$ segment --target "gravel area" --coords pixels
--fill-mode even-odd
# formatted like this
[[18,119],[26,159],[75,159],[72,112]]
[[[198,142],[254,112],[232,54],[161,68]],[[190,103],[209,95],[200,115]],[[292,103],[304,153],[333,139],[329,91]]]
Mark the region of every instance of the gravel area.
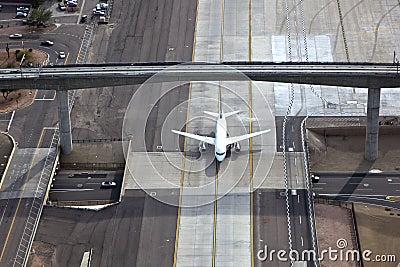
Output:
[[[323,250],[328,250],[329,246],[333,250],[338,250],[338,240],[342,239],[346,240],[347,244],[343,251],[356,249],[355,240],[351,237],[355,235],[353,227],[353,222],[350,210],[344,207],[334,206],[315,203],[315,215],[316,229],[318,241],[318,248],[320,256]],[[343,260],[344,261],[336,260],[331,260],[328,254],[325,254],[323,258],[320,262],[322,267],[347,267],[358,266],[355,262]]]

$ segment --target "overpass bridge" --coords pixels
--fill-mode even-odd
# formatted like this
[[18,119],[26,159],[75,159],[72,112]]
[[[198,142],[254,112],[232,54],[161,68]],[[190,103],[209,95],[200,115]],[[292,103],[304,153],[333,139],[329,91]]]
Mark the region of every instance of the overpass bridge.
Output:
[[68,109],[68,90],[141,84],[151,78],[152,82],[164,82],[215,81],[253,80],[258,81],[291,83],[368,88],[367,117],[365,152],[365,160],[376,160],[378,148],[380,93],[381,88],[393,88],[400,87],[400,81],[399,66],[391,63],[314,63],[284,62],[280,63],[266,62],[226,62],[222,64],[200,63],[182,64],[178,62],[169,62],[165,63],[124,63],[67,65],[36,68],[0,69],[0,89],[5,90],[30,89],[47,90],[57,90],[57,97],[60,127],[60,139],[62,151],[67,154],[72,151],[72,142],[70,120]]

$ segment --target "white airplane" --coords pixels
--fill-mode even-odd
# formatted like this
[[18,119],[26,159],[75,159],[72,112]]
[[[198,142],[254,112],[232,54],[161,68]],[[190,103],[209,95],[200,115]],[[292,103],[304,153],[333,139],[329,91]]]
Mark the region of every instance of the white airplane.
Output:
[[232,137],[228,137],[227,135],[226,118],[236,114],[240,112],[240,110],[224,114],[221,110],[220,114],[212,112],[206,111],[203,112],[216,118],[217,118],[216,125],[215,138],[211,137],[203,136],[174,130],[171,132],[194,139],[201,141],[199,145],[200,149],[204,151],[206,147],[205,143],[210,144],[215,146],[215,157],[217,161],[221,162],[225,159],[228,146],[234,145],[236,152],[240,152],[240,141],[248,139],[271,131],[270,129],[266,130],[238,136]]

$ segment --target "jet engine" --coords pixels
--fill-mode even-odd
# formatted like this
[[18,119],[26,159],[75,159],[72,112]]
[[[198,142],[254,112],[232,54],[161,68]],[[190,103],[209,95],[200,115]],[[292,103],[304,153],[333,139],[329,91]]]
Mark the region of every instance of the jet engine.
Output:
[[235,151],[238,152],[241,150],[241,147],[239,142],[236,142],[234,146],[235,147]]
[[205,142],[201,142],[200,141],[199,146],[200,151],[205,151],[206,149],[206,143]]

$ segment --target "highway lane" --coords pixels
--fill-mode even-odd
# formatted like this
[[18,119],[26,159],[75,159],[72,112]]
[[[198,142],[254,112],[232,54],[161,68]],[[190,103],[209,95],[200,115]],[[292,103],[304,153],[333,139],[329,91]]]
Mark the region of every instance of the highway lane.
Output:
[[317,194],[316,198],[324,198],[367,203],[391,207],[396,208],[400,208],[400,203],[396,201],[386,199],[387,196],[400,196],[400,191],[399,187],[400,183],[400,173],[354,173],[332,172],[326,172],[324,173],[316,173],[314,174],[320,177],[319,183],[313,183],[313,191]]
[[[62,172],[53,177],[53,185],[50,191],[49,200],[53,202],[66,201],[102,201],[119,202],[119,194],[121,190],[123,171],[119,171],[117,172],[97,172],[95,173],[91,172],[87,174],[78,174]],[[107,181],[112,181],[116,182],[117,186],[113,188],[102,188],[101,183]]]

